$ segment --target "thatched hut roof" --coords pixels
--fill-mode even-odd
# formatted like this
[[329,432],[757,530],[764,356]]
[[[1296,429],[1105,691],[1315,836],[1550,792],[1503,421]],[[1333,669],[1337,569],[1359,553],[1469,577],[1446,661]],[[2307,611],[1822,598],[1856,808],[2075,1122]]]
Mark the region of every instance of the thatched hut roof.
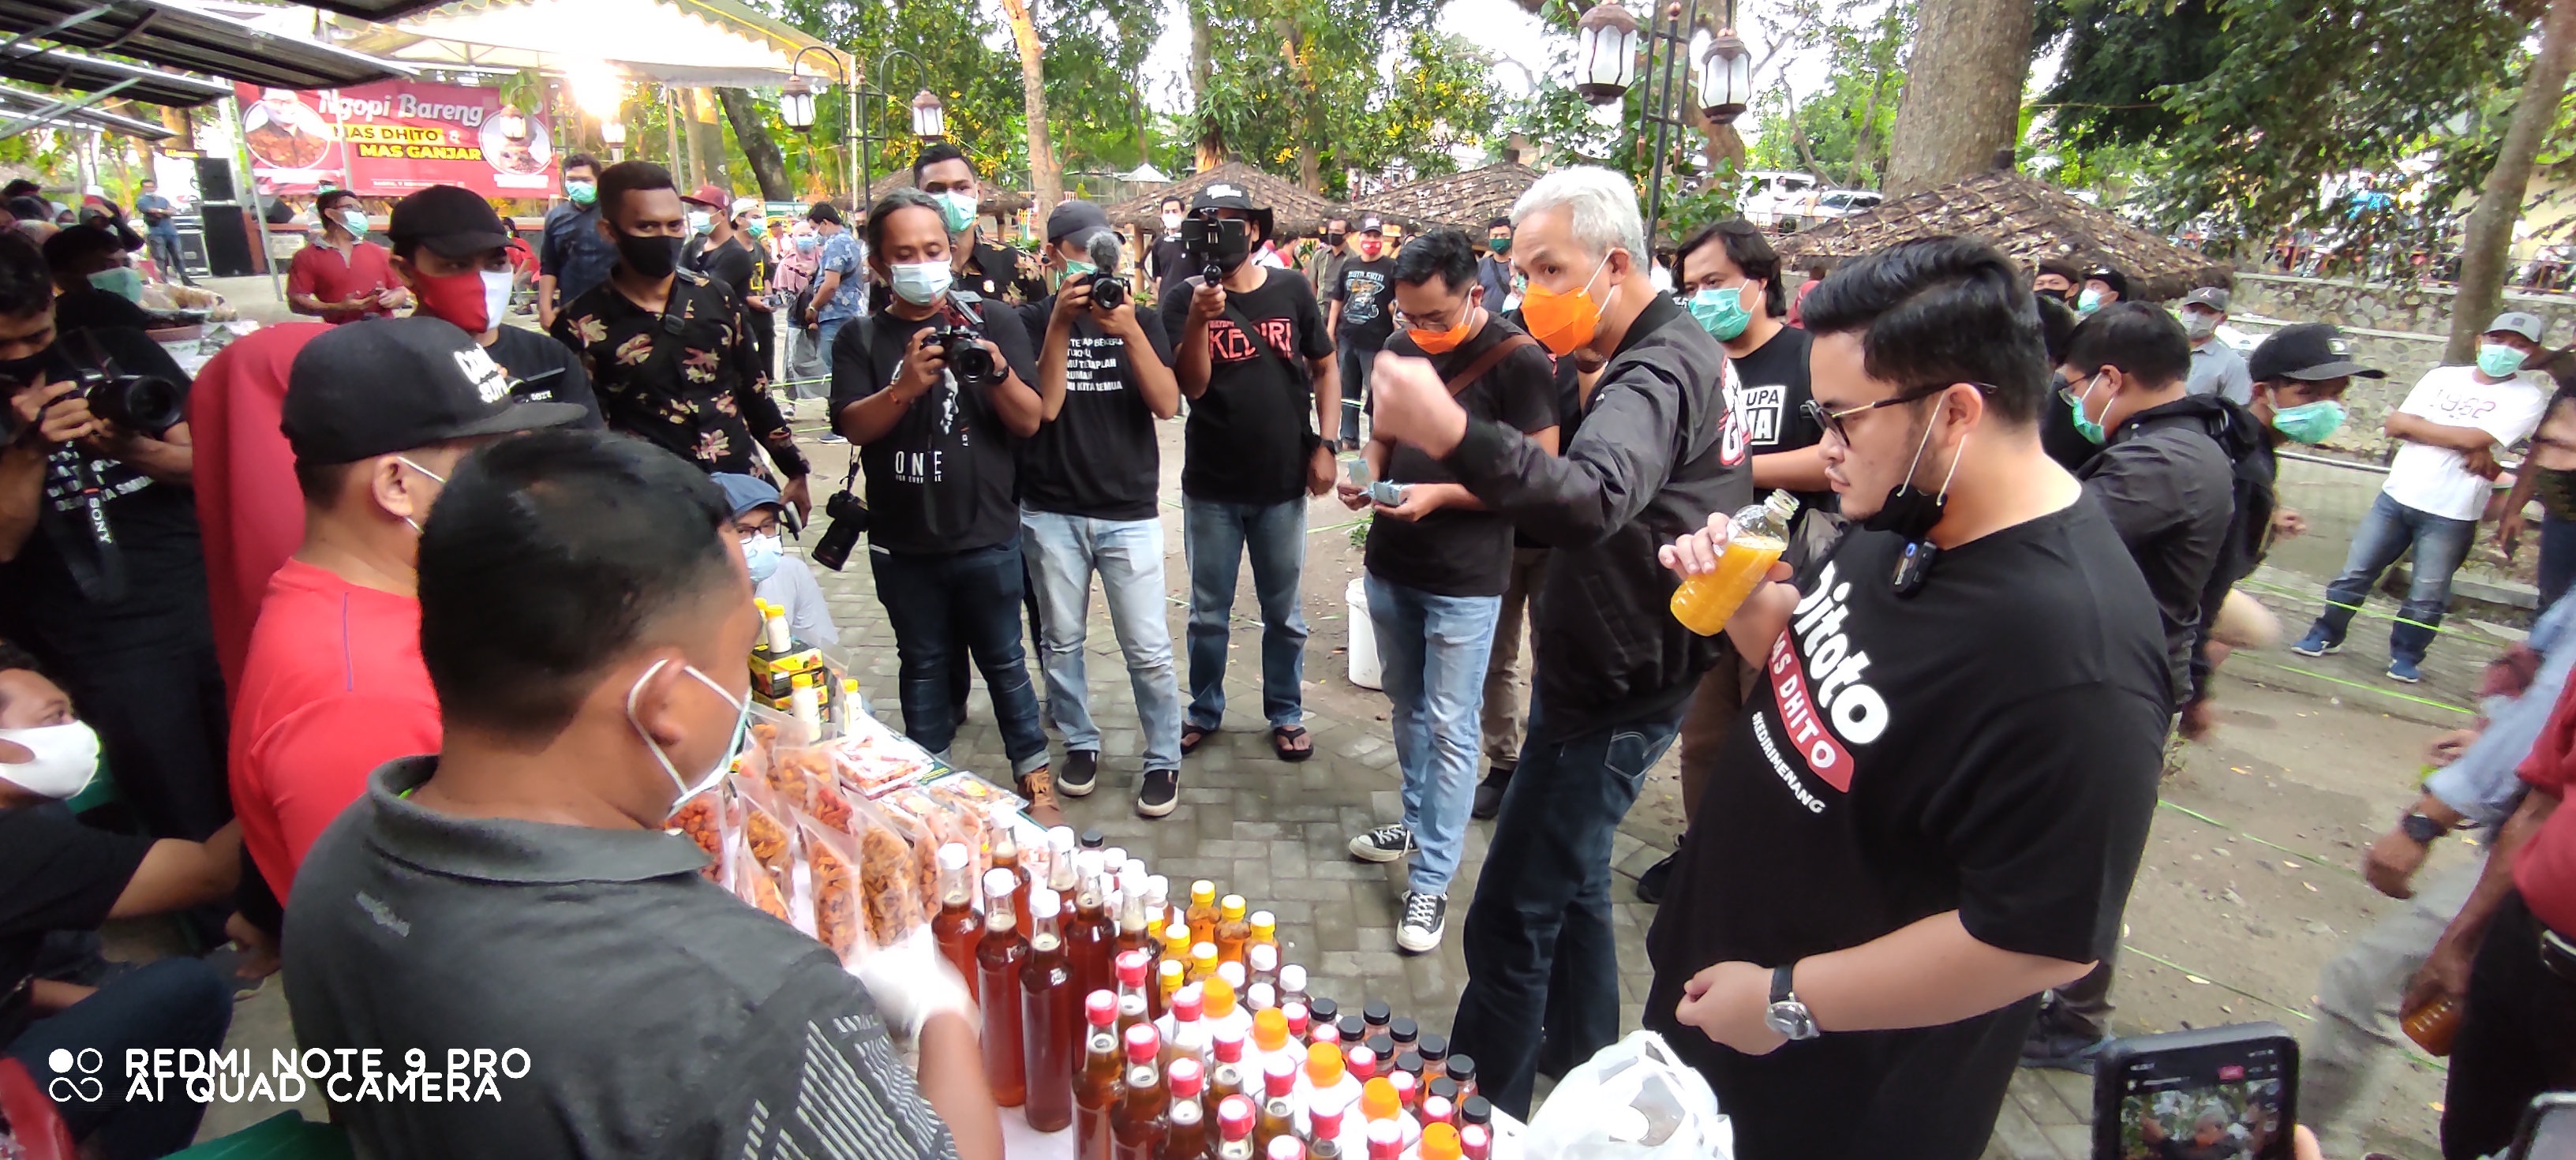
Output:
[[1255,205],[1273,210],[1277,229],[1284,234],[1310,233],[1320,228],[1326,219],[1342,211],[1333,201],[1243,162],[1229,162],[1110,205],[1104,211],[1114,224],[1159,228],[1160,203],[1167,197],[1178,197],[1186,204],[1210,184],[1224,182],[1242,187]]
[[1414,181],[1357,199],[1355,213],[1375,215],[1398,222],[1413,232],[1441,226],[1457,227],[1480,237],[1487,221],[1506,215],[1514,201],[1541,176],[1538,171],[1516,162],[1505,162],[1447,175]]
[[1884,203],[1865,212],[1788,236],[1776,248],[1791,266],[1819,257],[1854,257],[1915,238],[1948,234],[1977,235],[2028,266],[2053,257],[2082,266],[2106,264],[2126,274],[2133,299],[2160,300],[2175,298],[2197,286],[2228,284],[2231,268],[2227,263],[2176,245],[2113,214],[2080,201],[2061,188],[2014,171],[1995,170]]

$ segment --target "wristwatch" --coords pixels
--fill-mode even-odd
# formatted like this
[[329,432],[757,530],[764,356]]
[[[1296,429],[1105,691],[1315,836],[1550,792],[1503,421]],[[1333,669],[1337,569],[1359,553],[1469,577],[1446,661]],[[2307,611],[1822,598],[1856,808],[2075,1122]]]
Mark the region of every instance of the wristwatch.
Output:
[[1771,1029],[1792,1041],[1818,1038],[1820,1030],[1806,1005],[1797,998],[1792,987],[1793,964],[1784,964],[1774,968],[1765,1022]]
[[2448,827],[2420,812],[2411,811],[2400,820],[2399,829],[2410,839],[2421,845],[2428,845],[2448,833]]

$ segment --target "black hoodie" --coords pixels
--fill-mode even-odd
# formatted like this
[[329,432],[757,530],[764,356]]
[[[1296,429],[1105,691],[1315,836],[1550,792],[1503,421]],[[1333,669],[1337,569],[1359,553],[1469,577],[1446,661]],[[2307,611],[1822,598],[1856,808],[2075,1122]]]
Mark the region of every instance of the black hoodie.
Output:
[[2231,404],[2216,396],[2190,396],[2136,413],[2110,434],[2105,447],[2076,473],[2087,493],[2102,505],[2158,604],[2172,677],[2175,708],[2189,697],[2191,664],[2213,575],[2227,551],[2236,507],[2234,464],[2223,439],[2234,424]]

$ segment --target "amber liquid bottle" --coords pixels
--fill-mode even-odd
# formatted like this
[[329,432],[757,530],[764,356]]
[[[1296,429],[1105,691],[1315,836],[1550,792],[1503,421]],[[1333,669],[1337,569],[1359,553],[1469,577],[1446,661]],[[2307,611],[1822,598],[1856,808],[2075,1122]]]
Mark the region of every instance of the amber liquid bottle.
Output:
[[959,973],[966,983],[971,998],[977,994],[976,950],[983,926],[973,908],[973,890],[967,869],[970,853],[962,843],[950,843],[937,850],[937,862],[940,872],[940,909],[932,924],[934,939],[939,952]]
[[1033,923],[1028,956],[1020,971],[1022,1040],[1027,1118],[1031,1128],[1043,1133],[1060,1130],[1070,1125],[1073,1113],[1071,1083],[1080,1045],[1076,1006],[1081,998],[1074,988],[1059,929],[1061,901],[1053,890],[1038,890],[1029,904]]
[[1152,962],[1160,948],[1153,942],[1153,934],[1147,915],[1147,904],[1144,894],[1144,874],[1121,873],[1119,877],[1121,900],[1115,938],[1116,953],[1140,952],[1147,956],[1149,979],[1153,971]]
[[1019,933],[1012,900],[1017,873],[997,866],[984,879],[987,904],[986,930],[976,952],[983,1021],[982,1048],[988,1083],[1000,1107],[1021,1106],[1027,1095],[1020,1003],[1020,973],[1030,956],[1029,942]]
[[1227,895],[1221,900],[1218,923],[1214,929],[1214,939],[1220,963],[1244,964],[1246,956],[1246,947],[1251,935],[1251,928],[1247,916],[1245,899],[1238,895]]
[[1117,985],[1113,965],[1115,927],[1106,909],[1106,888],[1100,873],[1101,857],[1099,851],[1080,851],[1076,855],[1079,873],[1073,918],[1065,926],[1066,953],[1076,995],[1086,997],[1095,991],[1113,991]]
[[1167,1129],[1160,1160],[1205,1160],[1209,1147],[1206,1107],[1201,1097],[1205,1074],[1197,1059],[1184,1058],[1173,1062],[1167,1069],[1170,1096],[1166,1115]]
[[[992,869],[1010,871],[1014,889],[1011,899],[1017,929],[1025,934],[1030,928],[1027,882],[1019,849],[1009,830],[1001,828],[993,839],[992,852]],[[988,910],[992,906],[988,889]]]
[[1118,982],[1116,1018],[1118,1034],[1124,1039],[1132,1027],[1151,1024],[1150,1005],[1145,995],[1148,987],[1146,957],[1142,952],[1127,952],[1117,956],[1115,968]]
[[1106,991],[1096,991],[1087,996],[1085,1013],[1088,1027],[1082,1070],[1074,1085],[1075,1160],[1113,1160],[1114,1139],[1111,1128],[1111,1116],[1119,1100],[1122,1057],[1116,1030],[1117,1008],[1115,998]]
[[1159,1037],[1148,1024],[1128,1029],[1125,1041],[1128,1062],[1121,1101],[1112,1116],[1113,1160],[1160,1160],[1167,1127],[1165,1112],[1167,1097],[1160,1071],[1154,1065],[1160,1049]]
[[1185,916],[1190,932],[1190,944],[1213,943],[1219,916],[1214,883],[1207,880],[1197,880],[1191,886],[1188,909]]

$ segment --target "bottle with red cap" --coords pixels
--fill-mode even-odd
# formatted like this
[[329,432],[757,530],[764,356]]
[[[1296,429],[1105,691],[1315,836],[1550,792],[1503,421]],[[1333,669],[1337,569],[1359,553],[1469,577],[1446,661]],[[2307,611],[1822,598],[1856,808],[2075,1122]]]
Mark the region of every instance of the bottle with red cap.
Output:
[[1264,1160],[1306,1160],[1306,1152],[1302,1142],[1293,1135],[1283,1135],[1272,1138],[1267,1144],[1262,1145]]
[[1197,1059],[1184,1057],[1172,1061],[1167,1070],[1170,1097],[1166,1114],[1167,1128],[1160,1160],[1204,1160],[1209,1145],[1202,1094],[1205,1072]]
[[1465,1124],[1458,1129],[1462,1160],[1490,1160],[1492,1140],[1491,1131],[1487,1125],[1477,1124]]
[[1218,1104],[1219,1140],[1215,1160],[1251,1160],[1254,1154],[1253,1134],[1255,1114],[1250,1100],[1238,1094],[1223,1097]]
[[1122,1054],[1116,1028],[1117,1000],[1109,991],[1091,991],[1084,1003],[1087,1029],[1083,1070],[1074,1086],[1075,1160],[1111,1160],[1114,1143],[1109,1120],[1121,1094]]
[[1220,1103],[1225,1097],[1245,1095],[1247,1080],[1244,1039],[1231,1030],[1220,1030],[1211,1039],[1210,1088]]
[[1411,1075],[1400,1070],[1389,1073],[1381,1078],[1389,1084],[1397,1097],[1401,1108],[1408,1112],[1414,1112],[1418,1107],[1419,1095],[1418,1086]]
[[982,1043],[986,1076],[997,1103],[1005,1108],[1022,1105],[1026,1091],[1020,1003],[1020,971],[1029,957],[1029,943],[1020,931],[1011,897],[1017,882],[1017,872],[997,867],[986,875],[986,931],[976,953],[983,1026]]
[[1053,889],[1036,888],[1029,905],[1033,923],[1027,958],[1020,971],[1022,1046],[1027,1097],[1026,1112],[1030,1126],[1041,1133],[1061,1130],[1071,1123],[1073,1110],[1071,1085],[1080,1043],[1075,993],[1059,927],[1061,899]]
[[1160,1160],[1167,1129],[1166,1108],[1169,1099],[1162,1072],[1156,1065],[1161,1045],[1159,1035],[1150,1024],[1139,1024],[1126,1030],[1124,1041],[1127,1057],[1123,1097],[1112,1117],[1113,1160]]
[[1455,1115],[1454,1105],[1446,1097],[1435,1095],[1422,1098],[1419,1115],[1427,1131],[1432,1124],[1446,1124],[1454,1127]]
[[1185,1058],[1196,1060],[1202,1069],[1206,1068],[1209,1040],[1202,1016],[1203,1001],[1200,986],[1190,983],[1173,994],[1168,1013],[1156,1023],[1164,1038],[1163,1058],[1167,1066],[1173,1060]]
[[1263,1095],[1256,1115],[1256,1143],[1266,1154],[1276,1140],[1282,1138],[1294,1139],[1296,1130],[1294,1101],[1299,1075],[1299,1068],[1294,1056],[1283,1053],[1271,1057],[1265,1067]]
[[1149,960],[1142,951],[1120,952],[1116,958],[1118,1034],[1123,1038],[1132,1027],[1149,1022],[1149,1006],[1145,991]]
[[1377,1073],[1378,1055],[1367,1046],[1350,1046],[1345,1050],[1346,1071],[1359,1082],[1364,1084],[1378,1077]]
[[1393,1123],[1385,1121],[1372,1121],[1366,1130],[1366,1144],[1370,1160],[1400,1160],[1404,1149],[1404,1143],[1400,1133]]
[[1338,1149],[1345,1132],[1345,1118],[1353,1103],[1336,1090],[1310,1092],[1301,1113],[1302,1133],[1311,1154],[1323,1146],[1330,1145]]
[[1278,1008],[1287,1024],[1290,1037],[1294,1042],[1302,1045],[1308,1041],[1311,1029],[1309,1008],[1301,1001],[1283,1000]]

